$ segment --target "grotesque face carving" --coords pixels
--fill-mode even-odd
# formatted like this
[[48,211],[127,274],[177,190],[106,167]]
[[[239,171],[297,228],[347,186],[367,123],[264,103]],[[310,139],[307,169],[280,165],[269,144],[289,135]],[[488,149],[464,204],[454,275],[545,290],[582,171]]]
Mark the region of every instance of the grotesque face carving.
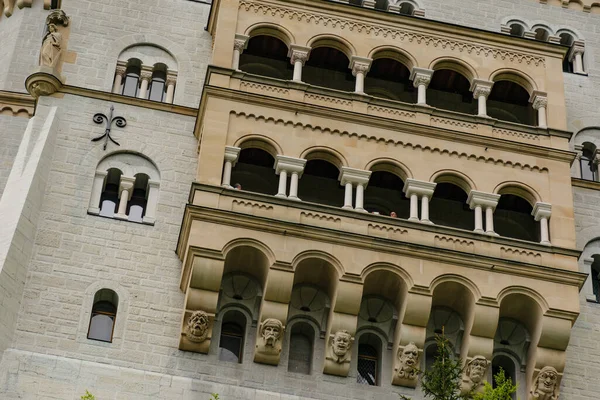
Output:
[[187,327],[188,329],[188,334],[187,336],[190,341],[197,342],[202,342],[207,339],[209,323],[209,318],[206,312],[199,310],[194,312],[193,312],[188,321]]
[[536,378],[534,382],[533,387],[532,394],[534,398],[542,400],[552,400],[557,399],[556,388],[558,380],[558,373],[556,369],[552,367],[544,367],[540,372]]
[[488,361],[482,356],[475,356],[467,366],[467,374],[471,380],[475,383],[480,383],[484,378],[488,365]]
[[417,371],[419,355],[419,350],[415,344],[411,342],[400,351],[398,355],[399,359],[399,367],[397,368],[398,376],[405,379],[416,379],[418,370]]
[[261,335],[264,341],[264,346],[273,348],[276,344],[280,337],[283,330],[283,326],[281,322],[276,319],[270,318],[265,320],[262,324],[261,331]]
[[341,358],[345,357],[351,347],[353,339],[351,335],[348,331],[344,330],[340,330],[335,333],[332,340],[332,345],[333,353],[337,356]]

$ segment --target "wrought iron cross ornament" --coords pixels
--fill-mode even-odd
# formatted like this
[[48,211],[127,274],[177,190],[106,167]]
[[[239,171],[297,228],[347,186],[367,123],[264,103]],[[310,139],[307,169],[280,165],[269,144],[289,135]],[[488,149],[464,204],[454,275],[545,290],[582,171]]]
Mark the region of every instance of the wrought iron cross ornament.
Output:
[[118,146],[121,145],[113,139],[110,134],[112,125],[114,121],[117,127],[122,128],[126,126],[126,121],[124,117],[118,116],[113,117],[114,108],[111,104],[109,117],[102,113],[98,113],[93,116],[93,121],[98,124],[103,124],[101,123],[106,122],[106,128],[104,134],[91,140],[94,142],[98,141],[104,138],[105,142],[102,150],[106,150],[107,146],[109,140]]

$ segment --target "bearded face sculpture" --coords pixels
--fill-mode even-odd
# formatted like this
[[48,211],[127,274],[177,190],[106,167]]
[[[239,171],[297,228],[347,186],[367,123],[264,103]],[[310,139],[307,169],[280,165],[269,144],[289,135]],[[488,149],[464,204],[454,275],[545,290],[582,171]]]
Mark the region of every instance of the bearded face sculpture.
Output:
[[393,384],[408,387],[416,387],[418,375],[419,358],[420,352],[417,346],[411,342],[403,348],[401,346],[398,351],[398,361],[397,366],[395,369],[396,373],[393,379]]
[[262,323],[260,333],[263,340],[263,345],[267,348],[275,348],[283,330],[283,326],[281,322],[277,319],[269,318]]
[[558,400],[558,373],[556,369],[552,367],[543,367],[534,381],[530,394],[532,398],[538,400]]
[[196,343],[200,343],[205,341],[207,337],[208,333],[209,321],[209,317],[205,311],[199,310],[193,312],[188,321],[187,326],[187,339],[192,342]]
[[336,356],[336,362],[343,362],[351,348],[353,340],[354,340],[349,332],[345,330],[340,330],[335,333],[331,338],[331,345],[333,354]]
[[467,363],[463,375],[461,393],[464,394],[471,392],[479,393],[483,390],[485,378],[489,364],[486,358],[482,356],[475,356],[472,360]]
[[260,363],[273,365],[277,365],[279,362],[281,350],[281,340],[283,335],[284,329],[282,322],[277,319],[272,318],[268,318],[261,323],[256,343],[254,361]]

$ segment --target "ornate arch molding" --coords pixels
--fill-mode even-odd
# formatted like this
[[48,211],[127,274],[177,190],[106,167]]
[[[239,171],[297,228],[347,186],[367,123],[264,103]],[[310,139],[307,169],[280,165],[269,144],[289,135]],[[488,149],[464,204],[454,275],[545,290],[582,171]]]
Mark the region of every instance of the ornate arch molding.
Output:
[[281,25],[272,23],[257,23],[248,27],[243,34],[251,38],[257,36],[263,35],[275,37],[285,43],[288,48],[289,49],[292,44],[296,44],[296,40],[293,34],[287,29]]
[[300,263],[308,259],[314,258],[322,260],[330,264],[335,269],[338,274],[338,279],[342,277],[346,273],[342,264],[337,258],[330,254],[323,251],[317,250],[307,250],[300,253],[295,256],[291,263],[294,271],[295,271]]
[[529,202],[533,208],[537,202],[541,202],[542,198],[536,190],[529,186],[525,184],[519,182],[511,181],[505,181],[496,186],[493,191],[494,194],[510,194],[515,195],[521,197]]
[[315,36],[308,40],[307,46],[314,50],[319,47],[330,47],[336,49],[340,51],[346,55],[349,61],[352,59],[352,56],[356,56],[357,52],[354,46],[348,41],[342,37],[334,34],[324,34]]
[[538,86],[533,78],[519,70],[508,68],[504,68],[495,71],[491,74],[488,80],[494,82],[503,80],[512,82],[519,85],[525,89],[531,96],[534,91],[538,90]]
[[319,146],[315,146],[304,150],[299,157],[308,160],[318,159],[330,162],[334,165],[341,171],[342,167],[347,167],[348,163],[347,159],[338,151],[334,149],[329,147]]
[[269,264],[269,267],[273,265],[276,261],[276,257],[274,252],[265,244],[255,239],[251,238],[237,238],[232,240],[223,246],[222,250],[222,254],[225,259],[229,252],[237,248],[242,247],[250,247],[255,249],[262,253],[266,258]]
[[440,57],[440,58],[433,60],[430,64],[428,68],[432,70],[436,70],[445,69],[451,70],[461,74],[472,84],[474,80],[479,78],[476,69],[464,61],[454,57]]
[[251,134],[240,137],[236,140],[234,144],[235,147],[240,147],[241,149],[254,148],[258,148],[265,151],[275,158],[279,155],[284,155],[284,153],[281,146],[274,140],[264,135]]
[[384,45],[372,49],[368,56],[368,58],[375,60],[383,58],[388,58],[397,61],[407,67],[409,71],[413,71],[411,70],[418,65],[415,57],[411,54],[400,48],[400,47]]
[[433,294],[436,288],[441,284],[450,282],[459,284],[467,289],[473,296],[474,302],[476,303],[482,298],[481,292],[474,282],[467,278],[463,276],[454,274],[445,274],[437,277],[432,280],[429,288],[431,293]]
[[397,176],[404,181],[409,178],[413,178],[413,175],[410,169],[404,164],[397,160],[389,158],[378,158],[371,161],[365,166],[365,170],[374,172],[383,171],[391,173]]
[[503,300],[510,295],[517,294],[523,295],[533,300],[540,308],[542,315],[546,314],[550,309],[549,305],[545,299],[541,294],[534,290],[526,287],[520,286],[511,286],[501,290],[497,297],[498,304],[502,304]]
[[434,173],[429,180],[430,182],[441,183],[450,183],[455,185],[459,187],[468,195],[471,190],[477,190],[477,187],[473,181],[466,175],[456,170],[441,170]]
[[97,170],[105,171],[111,168],[117,168],[126,176],[132,177],[139,173],[145,173],[152,180],[160,180],[160,173],[155,163],[150,159],[144,155],[136,152],[116,151],[104,157],[98,164]]
[[362,282],[365,282],[368,276],[372,273],[379,271],[387,271],[399,277],[407,287],[407,289],[414,287],[414,281],[408,272],[399,266],[395,264],[384,262],[377,262],[372,264],[371,264],[364,268],[361,273],[361,278]]

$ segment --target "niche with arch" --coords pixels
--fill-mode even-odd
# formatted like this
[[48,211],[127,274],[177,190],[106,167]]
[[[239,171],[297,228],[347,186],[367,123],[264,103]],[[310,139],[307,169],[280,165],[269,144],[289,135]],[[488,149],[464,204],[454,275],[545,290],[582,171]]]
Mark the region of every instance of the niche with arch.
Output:
[[311,374],[315,336],[314,328],[308,323],[304,321],[298,321],[292,325],[289,338],[288,365],[288,372],[290,372],[307,375]]
[[357,345],[357,383],[372,386],[377,386],[381,385],[381,380],[382,358],[383,347],[381,339],[374,333],[368,331],[364,331],[358,336]]

